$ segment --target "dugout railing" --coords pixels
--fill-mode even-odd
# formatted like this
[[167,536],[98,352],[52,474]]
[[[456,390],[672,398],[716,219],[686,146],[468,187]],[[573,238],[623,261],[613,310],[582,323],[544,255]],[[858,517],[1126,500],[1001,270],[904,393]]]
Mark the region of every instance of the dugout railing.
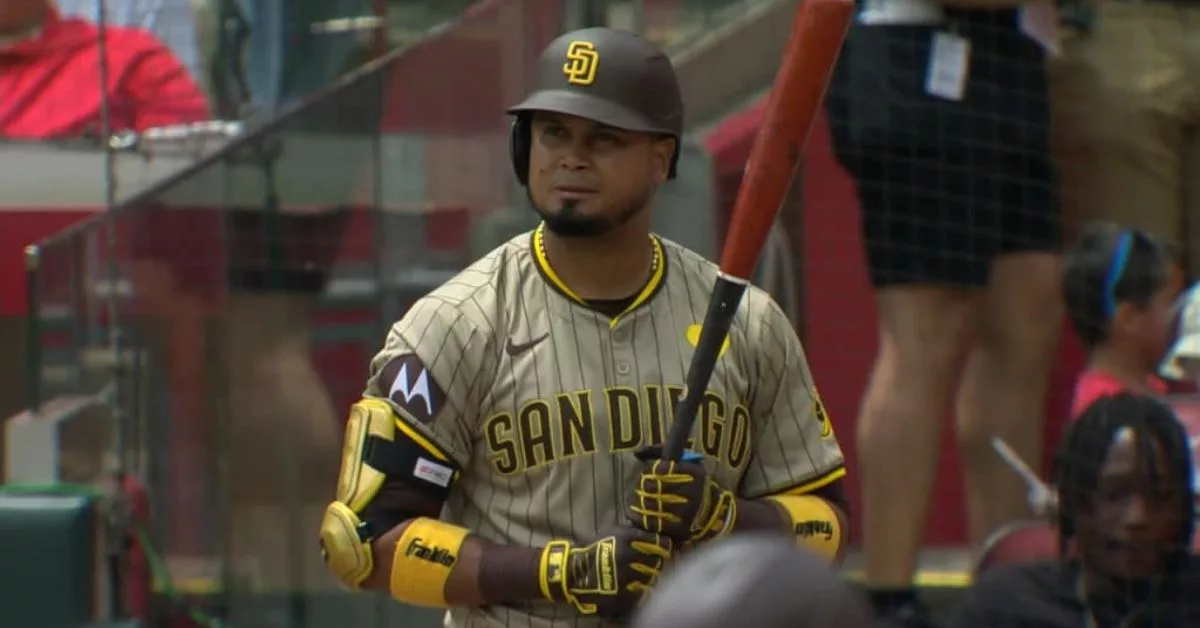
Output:
[[[410,250],[388,236],[424,230],[419,211],[380,215],[381,111],[389,61],[363,69],[286,115],[254,130],[181,174],[28,250],[30,330],[29,370],[34,413],[57,418],[62,433],[53,436],[59,482],[95,485],[120,467],[144,482],[152,516],[143,522],[118,507],[115,534],[129,534],[149,569],[126,565],[120,587],[133,597],[112,597],[112,603],[134,606],[113,614],[148,614],[152,622],[191,613],[204,624],[221,619],[233,625],[421,625],[413,612],[376,597],[288,586],[265,587],[235,568],[228,541],[234,485],[254,480],[232,474],[225,451],[239,412],[229,409],[229,372],[219,337],[237,293],[231,289],[230,252],[247,247],[236,261],[261,275],[259,294],[275,294],[277,277],[324,262],[333,274],[320,296],[323,319],[316,358],[337,406],[361,384],[367,347],[378,342],[405,289],[420,292],[454,268],[415,251],[385,271],[379,249]],[[317,550],[312,538],[296,538],[287,527],[279,531],[296,555]],[[316,221],[305,235],[287,229],[298,213]],[[59,411],[67,398],[92,411],[85,418]],[[322,215],[340,216],[334,233],[323,233]],[[9,429],[9,451],[21,448],[13,439],[29,432]],[[149,606],[135,592],[143,587],[154,590]],[[201,336],[191,346],[179,334]],[[335,261],[343,249],[356,254]],[[413,259],[427,261],[419,273]],[[262,317],[263,334],[272,321]]]

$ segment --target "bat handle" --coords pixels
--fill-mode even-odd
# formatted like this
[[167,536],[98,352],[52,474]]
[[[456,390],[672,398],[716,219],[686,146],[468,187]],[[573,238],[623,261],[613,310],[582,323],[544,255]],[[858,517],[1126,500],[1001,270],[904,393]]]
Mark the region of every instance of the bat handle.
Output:
[[675,408],[673,421],[662,451],[663,460],[678,461],[683,458],[703,398],[717,361],[721,356],[734,317],[748,284],[746,280],[722,274],[718,275],[701,330],[689,367],[686,380],[686,392]]

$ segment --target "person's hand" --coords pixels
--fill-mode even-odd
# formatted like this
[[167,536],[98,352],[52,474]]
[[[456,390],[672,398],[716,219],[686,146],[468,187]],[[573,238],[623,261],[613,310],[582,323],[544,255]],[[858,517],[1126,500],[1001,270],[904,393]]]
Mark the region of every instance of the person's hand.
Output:
[[634,486],[627,515],[628,519],[634,526],[646,531],[666,535],[682,543],[691,543],[721,536],[729,532],[736,516],[736,498],[733,492],[723,488],[710,478],[698,457],[685,457],[683,461],[661,460],[661,451],[656,447],[637,453],[644,467]]
[[579,544],[564,540],[553,540],[543,548],[540,575],[542,593],[551,601],[566,602],[574,606],[580,614],[616,618],[627,617],[656,583],[665,563],[671,556],[673,544],[669,538],[627,526],[616,526],[600,533],[593,539]]

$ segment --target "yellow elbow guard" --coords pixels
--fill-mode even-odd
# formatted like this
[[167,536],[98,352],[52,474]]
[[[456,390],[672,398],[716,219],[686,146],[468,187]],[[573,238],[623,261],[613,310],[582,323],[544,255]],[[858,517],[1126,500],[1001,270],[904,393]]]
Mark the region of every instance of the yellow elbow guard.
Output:
[[389,478],[404,482],[406,486],[438,500],[444,500],[457,473],[448,458],[397,417],[387,402],[377,399],[363,399],[352,406],[345,432],[343,454],[335,501],[328,506],[322,522],[320,536],[322,552],[328,567],[347,586],[358,589],[374,568],[372,544],[377,536],[387,531],[400,521],[364,521],[364,513]]
[[461,548],[468,535],[466,529],[434,519],[422,517],[414,520],[406,527],[396,545],[390,577],[389,589],[392,597],[401,602],[423,607],[446,608],[445,587],[455,565],[458,561]]
[[800,546],[814,552],[832,562],[837,556],[841,546],[843,533],[837,511],[830,503],[818,497],[809,495],[795,495],[785,494],[765,498],[783,509],[790,519],[790,524]]

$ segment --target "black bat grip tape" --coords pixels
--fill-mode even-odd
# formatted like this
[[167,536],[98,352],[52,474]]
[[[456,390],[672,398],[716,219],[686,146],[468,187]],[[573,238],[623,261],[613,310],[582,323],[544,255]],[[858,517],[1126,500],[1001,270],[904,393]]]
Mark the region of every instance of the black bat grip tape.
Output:
[[716,281],[694,353],[686,376],[686,393],[674,410],[674,420],[663,448],[663,459],[677,461],[683,457],[698,413],[699,407],[734,318],[748,283],[742,280],[720,275]]

